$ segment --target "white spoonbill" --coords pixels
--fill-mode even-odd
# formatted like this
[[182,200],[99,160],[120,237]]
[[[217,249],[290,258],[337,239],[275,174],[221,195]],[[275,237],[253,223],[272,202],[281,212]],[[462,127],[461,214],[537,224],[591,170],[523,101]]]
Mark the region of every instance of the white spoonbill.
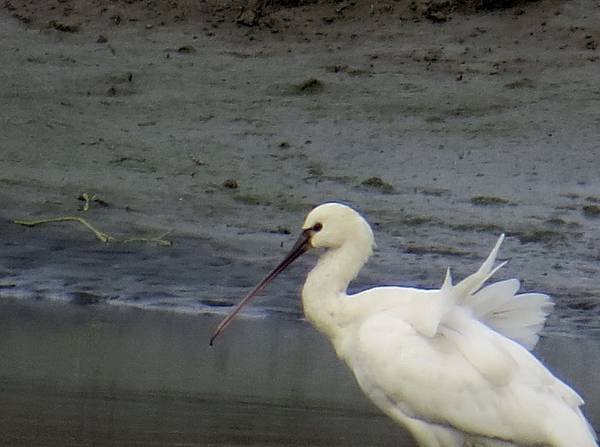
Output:
[[312,209],[304,222],[301,235],[287,257],[237,305],[218,327],[211,339],[211,344],[245,303],[297,258],[312,247],[325,249],[316,266],[308,275],[302,291],[304,313],[314,326],[329,337],[339,357],[347,363],[364,393],[385,413],[410,431],[421,447],[507,447],[511,446],[560,447],[597,447],[596,435],[580,410],[583,401],[575,391],[555,377],[529,351],[538,341],[538,334],[551,307],[548,296],[538,293],[516,294],[520,284],[516,278],[482,286],[500,266],[493,266],[503,235],[478,271],[454,286],[448,272],[440,290],[394,287],[377,287],[352,295],[346,293],[348,285],[372,253],[374,238],[371,228],[359,213],[340,203],[327,203]]

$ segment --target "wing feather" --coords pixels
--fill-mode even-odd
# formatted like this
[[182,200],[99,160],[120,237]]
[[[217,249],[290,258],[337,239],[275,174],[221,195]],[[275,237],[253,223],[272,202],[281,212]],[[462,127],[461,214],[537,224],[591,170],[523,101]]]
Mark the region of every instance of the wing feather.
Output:
[[482,288],[483,284],[505,263],[493,267],[500,246],[505,236],[501,235],[491,253],[478,271],[454,286],[454,291],[457,303],[471,310],[477,319],[498,332],[516,341],[529,350],[533,349],[539,340],[539,333],[552,309],[553,305],[548,295],[537,293],[516,294],[521,285],[517,279],[511,279],[497,282]]

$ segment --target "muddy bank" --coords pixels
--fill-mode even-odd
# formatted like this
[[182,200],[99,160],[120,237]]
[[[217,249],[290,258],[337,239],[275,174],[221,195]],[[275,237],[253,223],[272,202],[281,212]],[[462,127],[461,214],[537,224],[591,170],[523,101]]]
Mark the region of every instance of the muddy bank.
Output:
[[[540,290],[554,295],[558,305],[549,330],[565,333],[596,334],[600,327],[600,306],[598,299],[600,179],[597,26],[600,12],[592,1],[538,2],[507,10],[454,16],[448,24],[413,19],[392,11],[346,8],[326,21],[325,5],[277,11],[272,26],[242,26],[223,12],[186,19],[165,18],[168,11],[131,2],[126,19],[110,8],[126,6],[112,2],[104,12],[48,3],[47,9],[33,9],[12,0],[0,12],[1,120],[0,148],[1,286],[4,294],[65,299],[83,303],[120,302],[198,312],[237,300],[289,247],[307,210],[325,200],[342,200],[361,210],[373,225],[379,249],[356,283],[355,289],[378,283],[438,287],[448,265],[458,279],[474,270],[502,231],[509,234],[500,256],[512,260],[497,278],[521,277],[524,290]],[[100,229],[119,238],[165,236],[175,244],[169,247],[141,243],[103,245],[86,229],[72,222],[29,228],[13,225],[12,219],[33,219],[67,215],[83,216]],[[298,316],[297,291],[310,260],[306,260],[254,308]],[[81,211],[83,193],[97,194],[88,211]],[[31,14],[30,22],[15,16]]]

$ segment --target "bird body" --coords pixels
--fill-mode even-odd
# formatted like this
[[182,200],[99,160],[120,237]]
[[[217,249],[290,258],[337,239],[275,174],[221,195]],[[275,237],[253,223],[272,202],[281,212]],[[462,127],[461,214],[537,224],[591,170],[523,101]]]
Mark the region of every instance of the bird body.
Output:
[[597,447],[596,435],[580,410],[583,401],[575,391],[555,377],[529,351],[538,342],[538,334],[551,307],[548,296],[537,293],[516,294],[519,284],[517,280],[508,280],[482,286],[498,268],[493,266],[503,235],[489,256],[477,272],[454,285],[449,272],[439,290],[396,287],[377,287],[352,295],[346,293],[349,282],[355,277],[373,251],[374,241],[372,230],[359,213],[344,205],[329,202],[312,210],[304,221],[303,233],[287,258],[245,298],[215,332],[214,338],[245,302],[297,257],[311,247],[325,249],[314,269],[309,273],[302,292],[302,301],[306,317],[319,330],[329,337],[338,355],[352,370],[360,387],[376,406],[411,432],[421,447]]

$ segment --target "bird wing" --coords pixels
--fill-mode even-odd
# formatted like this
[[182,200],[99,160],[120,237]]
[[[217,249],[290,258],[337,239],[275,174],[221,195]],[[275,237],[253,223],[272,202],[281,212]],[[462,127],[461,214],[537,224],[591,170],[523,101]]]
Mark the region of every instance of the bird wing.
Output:
[[543,328],[546,318],[552,310],[553,304],[547,294],[535,293],[516,294],[521,285],[517,279],[511,279],[494,283],[485,287],[481,287],[505,262],[494,267],[495,260],[500,246],[505,236],[501,235],[493,249],[478,271],[451,287],[451,280],[448,274],[444,283],[448,291],[452,290],[457,305],[470,309],[477,319],[498,332],[516,341],[529,350],[533,349],[539,340],[539,331]]
[[413,328],[424,336],[431,337],[437,333],[440,324],[458,307],[468,310],[474,318],[501,334],[517,342],[529,350],[533,349],[539,340],[539,334],[553,306],[548,295],[537,293],[516,294],[521,284],[517,279],[504,280],[481,287],[504,263],[494,266],[498,251],[505,236],[501,235],[491,253],[476,272],[453,286],[449,269],[440,290],[427,290],[412,288],[388,287],[379,287],[367,290],[352,296],[353,306],[349,306],[352,319],[365,314],[396,307],[403,313],[405,321],[409,321]]
[[435,336],[426,337],[413,327],[396,308],[369,315],[356,328],[353,349],[345,353],[344,358],[353,370],[362,389],[387,414],[398,419],[398,414],[480,436],[502,439],[525,444],[531,440],[547,442],[546,425],[551,422],[568,420],[587,427],[578,407],[584,402],[575,392],[556,378],[522,346],[488,328],[460,309],[441,323]]

